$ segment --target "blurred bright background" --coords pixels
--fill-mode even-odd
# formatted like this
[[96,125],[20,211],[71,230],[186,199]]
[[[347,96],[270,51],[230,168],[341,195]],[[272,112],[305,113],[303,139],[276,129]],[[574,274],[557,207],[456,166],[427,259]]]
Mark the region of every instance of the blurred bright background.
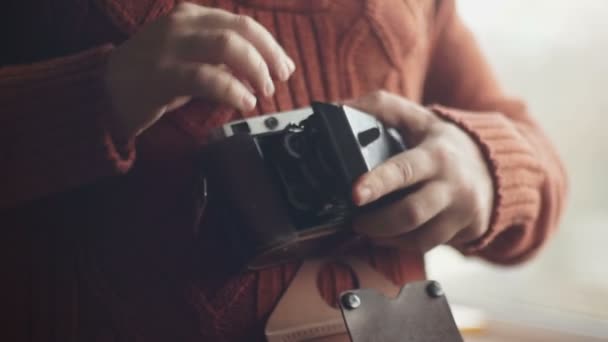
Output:
[[467,260],[449,248],[437,248],[428,255],[429,277],[440,280],[452,302],[476,306],[495,316],[536,324],[580,331],[608,337],[608,178],[608,87],[604,86],[608,79],[608,0],[458,0],[460,14],[475,33],[482,48],[507,91],[526,100],[533,115],[537,117],[557,146],[567,166],[570,178],[570,194],[567,210],[558,233],[534,260],[517,268],[501,268],[475,260]]

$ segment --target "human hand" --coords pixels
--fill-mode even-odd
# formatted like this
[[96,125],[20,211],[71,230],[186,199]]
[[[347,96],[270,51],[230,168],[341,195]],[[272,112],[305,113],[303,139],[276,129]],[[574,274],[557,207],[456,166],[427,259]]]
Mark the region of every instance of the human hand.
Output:
[[393,157],[362,176],[353,187],[353,199],[356,204],[362,206],[393,192],[418,185],[418,189],[400,199],[361,214],[354,222],[354,230],[369,237],[378,244],[418,250],[425,252],[440,244],[449,243],[455,246],[462,246],[479,238],[488,230],[493,201],[493,183],[486,164],[478,147],[469,135],[457,126],[438,117],[431,111],[404,98],[382,91],[378,91],[358,99],[347,101],[348,105],[374,115],[387,126],[396,128],[402,135],[409,149]]
[[104,78],[106,90],[115,109],[112,118],[116,135],[126,138],[137,135],[162,117],[165,112],[173,110],[187,103],[193,97],[202,98],[231,106],[242,111],[252,110],[256,103],[256,95],[271,96],[275,89],[272,77],[282,81],[287,80],[295,69],[294,63],[266,29],[250,17],[230,13],[226,11],[182,2],[169,14],[144,27],[129,40],[115,50],[110,56]]

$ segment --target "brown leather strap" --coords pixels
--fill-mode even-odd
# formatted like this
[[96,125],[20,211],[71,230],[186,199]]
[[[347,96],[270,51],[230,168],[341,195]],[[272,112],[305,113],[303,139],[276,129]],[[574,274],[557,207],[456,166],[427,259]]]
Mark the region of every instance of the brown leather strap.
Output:
[[333,342],[343,342],[350,341],[340,309],[329,306],[321,297],[315,281],[322,266],[328,261],[345,263],[351,267],[357,277],[361,288],[373,288],[391,298],[395,298],[400,289],[382,275],[373,269],[367,262],[355,257],[347,257],[335,260],[318,259],[305,261],[298,272],[287,290],[272,313],[266,325],[266,337],[269,342],[304,341]]

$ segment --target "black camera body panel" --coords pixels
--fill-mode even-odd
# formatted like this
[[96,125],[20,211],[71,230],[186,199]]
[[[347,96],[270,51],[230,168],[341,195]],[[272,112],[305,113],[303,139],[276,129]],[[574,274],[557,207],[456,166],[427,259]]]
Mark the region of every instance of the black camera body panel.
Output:
[[353,235],[348,223],[358,209],[351,201],[352,184],[364,173],[405,148],[398,134],[387,129],[374,117],[349,107],[316,102],[308,108],[255,117],[226,124],[212,133],[212,142],[201,151],[201,174],[207,179],[209,208],[216,208],[224,213],[222,220],[226,223],[223,233],[227,249],[250,269],[259,269],[287,261],[325,254]]

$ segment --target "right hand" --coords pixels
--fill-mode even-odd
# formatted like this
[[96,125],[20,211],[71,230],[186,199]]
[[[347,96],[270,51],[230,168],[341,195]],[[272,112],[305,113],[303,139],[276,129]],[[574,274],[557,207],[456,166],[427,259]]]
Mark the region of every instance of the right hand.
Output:
[[123,138],[136,136],[161,118],[163,114],[184,105],[194,97],[221,103],[242,111],[252,110],[256,103],[256,95],[271,96],[274,92],[273,78],[283,81],[287,80],[295,69],[294,63],[265,28],[248,16],[238,15],[219,9],[209,8],[187,3],[180,3],[171,13],[144,27],[110,55],[104,79],[106,89],[114,108],[112,120],[114,133]]

